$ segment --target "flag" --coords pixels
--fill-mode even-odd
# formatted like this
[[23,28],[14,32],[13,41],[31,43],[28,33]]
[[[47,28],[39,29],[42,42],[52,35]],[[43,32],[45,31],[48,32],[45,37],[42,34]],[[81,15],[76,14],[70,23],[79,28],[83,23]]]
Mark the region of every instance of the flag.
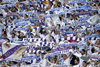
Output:
[[16,60],[21,60],[22,56],[22,53],[26,50],[26,46],[17,44],[16,43],[12,43],[4,42],[6,43],[2,43],[2,55],[3,59],[7,59]]
[[100,19],[99,15],[93,15],[95,16],[91,16],[90,19],[87,20],[90,24],[95,25],[95,24],[100,23]]

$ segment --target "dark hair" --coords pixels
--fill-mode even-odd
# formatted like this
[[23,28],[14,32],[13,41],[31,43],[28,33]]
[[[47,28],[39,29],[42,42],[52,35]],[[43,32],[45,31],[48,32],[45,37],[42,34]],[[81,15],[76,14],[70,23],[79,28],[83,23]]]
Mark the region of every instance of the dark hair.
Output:
[[60,24],[58,24],[56,25],[60,27]]
[[54,3],[49,1],[49,2],[52,6],[53,4]]
[[72,30],[74,29],[70,26],[69,28],[72,28]]
[[63,17],[59,16],[60,21],[63,19],[61,18]]
[[42,53],[42,55],[45,55],[47,53]]
[[85,35],[87,34],[83,33],[81,33]]
[[49,48],[45,51],[51,51],[51,48],[47,47]]
[[100,32],[100,30],[97,30],[97,32]]
[[44,30],[43,32],[44,28],[41,28],[39,32],[42,34],[43,34]]
[[58,2],[57,5],[59,7],[61,7],[61,2]]
[[11,61],[15,64],[17,64],[19,62],[13,61]]
[[92,54],[93,53],[95,52],[95,48],[93,47],[91,50]]
[[82,62],[86,63],[88,62],[84,61]]
[[76,46],[75,47],[76,49],[80,49]]
[[83,52],[86,52],[85,49],[82,49]]
[[74,60],[77,60],[79,63],[79,58],[78,57]]
[[49,36],[52,37],[54,40],[54,37],[53,36]]
[[28,65],[32,63],[29,62],[24,62]]
[[13,33],[10,34],[13,34],[15,36],[16,35],[13,31]]

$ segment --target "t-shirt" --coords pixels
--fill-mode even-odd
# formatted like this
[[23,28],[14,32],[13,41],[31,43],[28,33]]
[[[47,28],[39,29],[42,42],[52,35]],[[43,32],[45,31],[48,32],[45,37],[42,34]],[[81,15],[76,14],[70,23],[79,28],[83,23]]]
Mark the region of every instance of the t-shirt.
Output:
[[64,65],[70,65],[70,63],[71,59],[69,58],[68,58],[64,61]]
[[41,67],[45,67],[46,65],[46,59],[41,59],[40,64]]

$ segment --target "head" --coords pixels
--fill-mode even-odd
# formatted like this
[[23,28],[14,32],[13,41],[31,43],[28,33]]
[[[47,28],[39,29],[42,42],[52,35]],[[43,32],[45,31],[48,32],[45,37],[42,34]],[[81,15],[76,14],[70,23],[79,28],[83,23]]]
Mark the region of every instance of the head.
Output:
[[83,67],[87,67],[87,62],[85,61],[83,61],[82,64]]
[[78,52],[79,50],[79,48],[77,46],[75,47]]
[[71,27],[69,27],[69,31],[73,31],[73,28]]
[[83,49],[81,51],[82,56],[83,55],[84,55],[86,51]]
[[61,32],[57,30],[56,29],[54,33],[57,35],[61,34],[59,33]]
[[28,15],[26,14],[25,13],[24,18],[28,18]]
[[50,36],[50,41],[51,41],[55,38],[53,36]]
[[38,22],[35,23],[36,26],[40,26],[41,24]]
[[84,33],[82,33],[81,37],[85,37],[86,34]]
[[67,56],[68,55],[64,54],[62,56],[65,61],[67,58]]
[[15,34],[14,33],[11,34],[13,39],[14,37],[15,39]]
[[95,44],[98,45],[100,45],[100,39],[98,39]]
[[7,34],[4,34],[2,35],[3,39],[7,39]]
[[63,37],[66,38],[67,38],[67,35],[64,34]]
[[97,30],[96,32],[98,35],[99,37],[100,35],[100,30]]
[[92,53],[95,53],[96,51],[97,50],[93,47],[91,50]]
[[40,56],[39,53],[36,53],[36,56]]
[[34,36],[35,35],[31,33],[30,37],[31,36],[32,39]]
[[76,34],[77,39],[78,38],[80,37],[80,36],[78,32]]
[[87,40],[87,46],[90,46],[91,43]]
[[57,62],[58,58],[58,55],[55,55],[53,61],[53,63],[57,63],[58,61]]
[[75,15],[70,15],[70,19],[73,20],[74,16]]
[[53,4],[53,3],[49,1],[49,5],[52,6]]
[[15,6],[12,10],[12,12],[16,12],[17,8]]
[[79,64],[79,58],[76,58],[74,61],[75,65]]
[[41,56],[42,59],[44,59],[45,53],[42,53]]
[[9,62],[10,66],[15,65],[15,61],[11,61]]
[[20,37],[23,37],[24,35],[24,33],[20,32]]
[[57,5],[57,7],[61,7],[61,2],[58,2]]
[[56,63],[55,56],[51,58],[53,63]]
[[56,28],[59,29],[60,29],[60,24],[57,24]]

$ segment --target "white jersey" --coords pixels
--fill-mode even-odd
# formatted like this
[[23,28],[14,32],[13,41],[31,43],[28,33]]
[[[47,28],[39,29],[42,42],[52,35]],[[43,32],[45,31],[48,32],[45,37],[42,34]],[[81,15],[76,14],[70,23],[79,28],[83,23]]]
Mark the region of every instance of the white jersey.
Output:
[[43,67],[47,66],[46,65],[46,59],[42,59],[40,62],[40,66]]

